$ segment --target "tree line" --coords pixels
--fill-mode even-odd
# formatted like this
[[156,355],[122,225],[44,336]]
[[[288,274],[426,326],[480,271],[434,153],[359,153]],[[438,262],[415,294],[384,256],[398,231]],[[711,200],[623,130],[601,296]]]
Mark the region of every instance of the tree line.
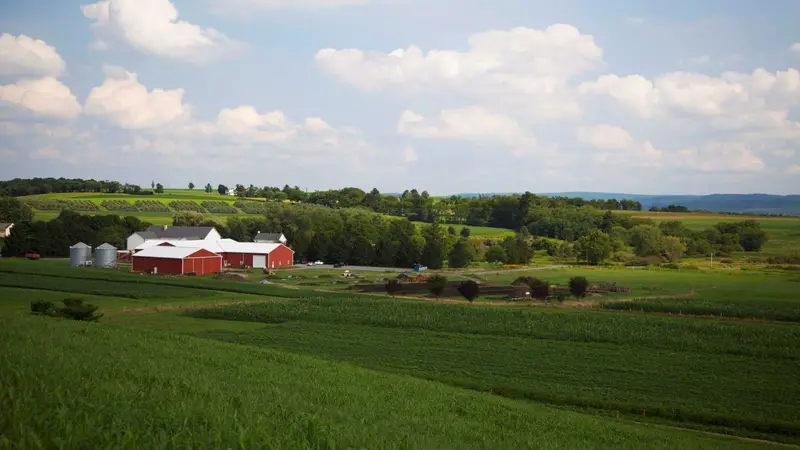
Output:
[[123,183],[117,181],[86,179],[46,178],[16,179],[0,181],[0,196],[22,197],[20,196],[56,193],[72,193],[76,192],[95,193],[122,193],[134,195],[152,195],[156,193],[163,193],[164,187],[160,184],[152,183],[152,190],[145,190],[140,185]]
[[44,257],[69,257],[69,247],[74,244],[80,242],[96,247],[104,243],[108,243],[120,249],[125,249],[127,237],[137,231],[144,231],[150,224],[135,217],[121,217],[114,215],[100,215],[92,216],[79,214],[73,211],[66,210],[61,212],[57,218],[48,222],[40,221],[33,221],[27,217],[15,222],[9,237],[5,238],[2,250],[2,257],[18,257],[30,252],[38,253]]

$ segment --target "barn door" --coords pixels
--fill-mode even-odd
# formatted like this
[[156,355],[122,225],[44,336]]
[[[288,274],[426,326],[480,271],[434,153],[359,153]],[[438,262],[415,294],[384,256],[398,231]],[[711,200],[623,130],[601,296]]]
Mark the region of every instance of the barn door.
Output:
[[266,255],[253,255],[253,268],[266,268]]

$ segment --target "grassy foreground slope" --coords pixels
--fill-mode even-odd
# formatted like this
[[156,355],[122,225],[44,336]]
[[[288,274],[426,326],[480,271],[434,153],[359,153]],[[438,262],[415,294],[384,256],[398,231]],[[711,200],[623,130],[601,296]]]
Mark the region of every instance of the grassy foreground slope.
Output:
[[265,349],[214,342],[186,336],[24,316],[0,319],[0,409],[0,448],[60,447],[65,448],[160,448],[183,447],[229,448],[619,448],[719,448],[732,449],[759,448],[761,444],[678,431],[638,426],[452,388],[443,385]]

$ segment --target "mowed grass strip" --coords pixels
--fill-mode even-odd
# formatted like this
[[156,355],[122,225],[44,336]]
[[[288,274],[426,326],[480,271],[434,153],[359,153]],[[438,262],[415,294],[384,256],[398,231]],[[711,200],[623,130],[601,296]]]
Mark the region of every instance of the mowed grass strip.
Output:
[[231,342],[268,347],[359,365],[368,368],[409,375],[476,390],[552,404],[594,408],[640,416],[645,408],[648,416],[699,426],[724,427],[735,430],[792,436],[800,435],[800,390],[794,382],[800,363],[739,356],[633,348],[624,345],[533,340],[501,336],[470,335],[413,330],[297,322],[291,322],[249,332],[209,331],[198,335]]
[[675,430],[668,430],[594,417],[452,388],[438,383],[361,369],[281,352],[164,333],[25,316],[13,320],[0,319],[0,409],[0,447],[9,448],[174,448],[474,448],[742,449],[763,448],[763,444]]

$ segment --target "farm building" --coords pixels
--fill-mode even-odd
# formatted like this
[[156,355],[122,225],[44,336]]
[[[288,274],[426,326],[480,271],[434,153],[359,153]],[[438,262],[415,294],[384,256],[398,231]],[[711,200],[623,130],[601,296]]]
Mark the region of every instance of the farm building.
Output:
[[15,224],[11,223],[0,223],[0,238],[6,238],[10,236],[11,230]]
[[294,251],[282,244],[246,243],[233,242],[235,243],[221,243],[223,250],[223,256],[227,266],[235,267],[274,268],[289,267],[293,265]]
[[263,233],[259,231],[256,235],[254,239],[254,243],[271,243],[287,245],[287,239],[284,234],[280,233]]
[[162,274],[182,274],[194,273],[200,275],[217,273],[222,270],[222,256],[201,248],[185,248],[166,246],[157,246],[140,251],[132,256],[132,271]]
[[176,226],[170,227],[166,226],[152,226],[144,231],[134,233],[127,238],[126,247],[129,250],[133,250],[145,242],[152,240],[218,240],[222,237],[214,227],[182,227]]
[[223,257],[223,266],[230,267],[277,268],[293,266],[294,251],[282,244],[243,243],[230,239],[221,239],[219,240],[149,240],[134,248],[134,254],[137,255],[146,250],[158,247],[170,247],[203,249]]

